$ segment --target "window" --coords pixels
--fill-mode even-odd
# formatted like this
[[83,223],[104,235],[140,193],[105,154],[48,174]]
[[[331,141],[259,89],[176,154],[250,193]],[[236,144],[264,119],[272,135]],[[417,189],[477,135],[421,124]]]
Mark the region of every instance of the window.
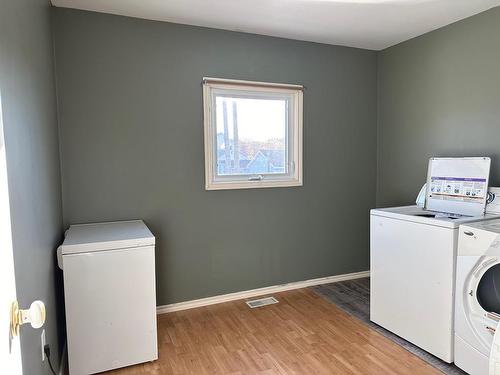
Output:
[[207,190],[275,187],[302,186],[302,86],[292,85],[205,78],[203,86],[205,142],[205,173]]

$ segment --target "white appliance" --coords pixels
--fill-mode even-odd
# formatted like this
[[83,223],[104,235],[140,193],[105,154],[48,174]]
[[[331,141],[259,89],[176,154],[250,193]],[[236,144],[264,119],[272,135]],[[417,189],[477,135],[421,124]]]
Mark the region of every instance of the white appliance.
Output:
[[376,323],[449,363],[453,362],[454,294],[455,270],[459,225],[494,217],[484,217],[491,159],[483,156],[472,158],[430,158],[428,168],[427,181],[417,197],[417,205],[371,210],[371,233],[370,244],[371,258],[370,319]]
[[[455,364],[472,375],[500,374],[500,357],[498,352],[500,343],[500,333],[495,334],[500,318],[500,219],[460,226],[457,264],[456,285],[455,330]],[[496,345],[492,345],[496,338]]]
[[158,359],[157,342],[155,280],[155,239],[142,220],[91,224],[73,225],[66,231],[65,240],[58,250],[58,264],[63,270],[69,368],[69,373],[73,375],[91,374],[148,361],[152,361]]
[[475,217],[451,216],[429,211],[417,206],[397,207],[371,210],[370,260],[371,264],[370,309],[370,320],[449,363],[453,362],[453,319],[455,266],[457,250],[459,224],[486,219],[484,216]]

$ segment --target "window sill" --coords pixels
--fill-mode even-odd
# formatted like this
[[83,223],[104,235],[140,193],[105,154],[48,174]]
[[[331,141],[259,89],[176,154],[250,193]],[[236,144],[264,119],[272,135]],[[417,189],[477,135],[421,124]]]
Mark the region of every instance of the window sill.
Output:
[[301,179],[292,179],[294,180],[268,181],[249,181],[233,182],[235,181],[227,182],[219,182],[221,181],[206,183],[205,190],[223,190],[244,189],[267,188],[299,187],[304,185]]

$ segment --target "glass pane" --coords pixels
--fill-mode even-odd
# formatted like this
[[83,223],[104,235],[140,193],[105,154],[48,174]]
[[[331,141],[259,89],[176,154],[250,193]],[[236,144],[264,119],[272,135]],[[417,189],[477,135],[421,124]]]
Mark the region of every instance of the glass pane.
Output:
[[288,173],[287,160],[287,99],[248,98],[221,96],[216,96],[216,111],[215,116],[217,137],[216,142],[217,155],[216,159],[217,167],[217,175],[252,175],[279,174]]
[[478,284],[477,297],[479,303],[485,311],[490,312],[494,312],[500,315],[500,264],[496,264],[487,271],[485,273]]

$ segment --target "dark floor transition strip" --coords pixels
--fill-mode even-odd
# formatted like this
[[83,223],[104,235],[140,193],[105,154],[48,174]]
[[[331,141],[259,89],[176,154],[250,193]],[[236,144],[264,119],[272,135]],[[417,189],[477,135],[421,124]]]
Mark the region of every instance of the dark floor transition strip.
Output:
[[445,362],[396,335],[385,329],[370,321],[369,317],[370,305],[370,278],[362,278],[360,279],[350,280],[317,286],[312,288],[315,292],[334,304],[351,315],[357,318],[375,330],[420,358],[445,374],[462,375],[466,373],[454,365]]

